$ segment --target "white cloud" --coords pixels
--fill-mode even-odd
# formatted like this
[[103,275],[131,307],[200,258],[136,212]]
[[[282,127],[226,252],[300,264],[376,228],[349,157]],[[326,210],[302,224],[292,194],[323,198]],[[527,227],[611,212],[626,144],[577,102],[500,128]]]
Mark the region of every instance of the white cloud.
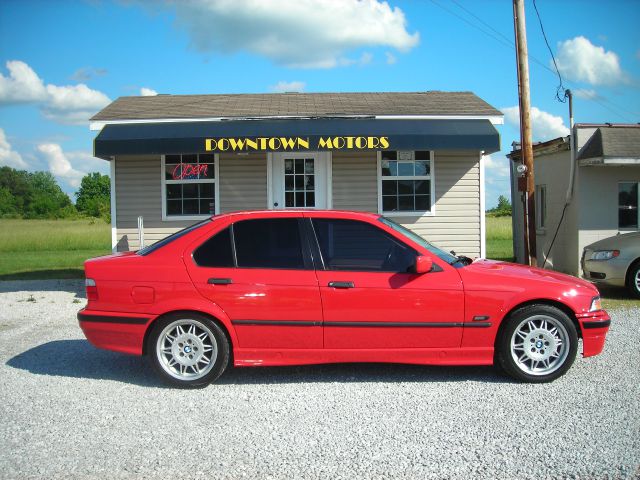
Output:
[[13,150],[11,146],[6,137],[4,130],[0,127],[0,166],[7,166],[18,169],[26,169],[27,165],[19,153]]
[[394,64],[397,62],[397,58],[390,52],[385,52],[386,59],[386,63],[390,65]]
[[612,51],[606,51],[603,47],[593,45],[586,37],[578,36],[572,39],[559,43],[557,62],[558,68],[562,74],[571,80],[584,82],[593,85],[612,85],[629,81],[628,75],[621,68],[618,55]]
[[19,61],[7,61],[6,66],[10,76],[6,77],[0,72],[0,104],[5,104],[28,103],[42,101],[46,101],[48,95],[43,82],[38,76],[26,63]]
[[270,91],[277,93],[294,92],[303,92],[306,85],[305,82],[297,81],[285,82],[287,81],[281,81],[276,84],[270,87],[269,86]]
[[150,88],[144,87],[143,86],[140,90],[140,95],[145,96],[157,96],[158,94],[158,92]]
[[110,100],[104,93],[92,89],[81,83],[76,85],[60,86],[49,84],[45,86],[43,82],[28,64],[20,61],[8,61],[6,65],[10,75],[6,77],[0,73],[0,104],[32,103],[39,106],[43,115],[50,120],[65,124],[84,124],[90,116],[108,104]]
[[484,158],[484,164],[486,173],[487,181],[492,184],[496,177],[501,177],[499,178],[509,177],[510,173],[509,165],[509,161],[506,156],[502,155],[495,159],[492,155],[485,155]]
[[[562,117],[553,115],[547,112],[541,110],[536,107],[531,107],[531,113],[532,135],[534,141],[544,141],[568,135],[570,130],[564,125]],[[505,121],[519,129],[519,106],[514,106],[501,109],[505,116]]]
[[81,180],[84,175],[81,171],[75,169],[64,153],[60,145],[53,143],[39,144],[37,150],[41,153],[48,164],[49,170],[56,178],[65,180],[72,186],[76,188],[79,187]]
[[176,24],[188,32],[193,47],[200,52],[215,52],[227,54],[244,51],[263,56],[278,64],[301,68],[330,68],[342,65],[345,53],[359,48],[384,46],[407,52],[419,43],[419,33],[408,33],[406,17],[401,9],[390,7],[386,1],[368,0],[243,0],[195,0],[187,2],[172,1],[176,11]]
[[572,92],[579,98],[588,100],[592,100],[596,99],[601,98],[599,94],[593,89],[576,89]]

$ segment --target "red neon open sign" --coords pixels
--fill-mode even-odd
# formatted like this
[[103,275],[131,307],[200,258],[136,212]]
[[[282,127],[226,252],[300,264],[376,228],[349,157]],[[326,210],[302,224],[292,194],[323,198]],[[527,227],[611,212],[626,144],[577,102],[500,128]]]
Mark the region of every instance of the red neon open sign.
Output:
[[172,175],[173,180],[195,179],[207,177],[208,167],[210,165],[204,164],[177,164],[173,170]]

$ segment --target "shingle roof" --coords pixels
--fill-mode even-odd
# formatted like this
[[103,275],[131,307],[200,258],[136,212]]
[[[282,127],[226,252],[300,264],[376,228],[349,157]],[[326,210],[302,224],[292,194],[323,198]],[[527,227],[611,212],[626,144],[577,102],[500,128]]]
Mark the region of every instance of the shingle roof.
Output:
[[578,160],[587,158],[608,157],[625,158],[623,157],[640,158],[640,125],[636,126],[628,126],[620,127],[612,126],[600,127],[596,131],[584,146],[578,156]]
[[90,119],[94,121],[123,120],[209,118],[213,117],[232,118],[249,118],[284,116],[317,117],[360,115],[432,115],[503,116],[501,112],[484,101],[471,92],[454,92],[428,91],[420,92],[337,93],[234,94],[198,95],[166,95],[135,97],[120,97]]

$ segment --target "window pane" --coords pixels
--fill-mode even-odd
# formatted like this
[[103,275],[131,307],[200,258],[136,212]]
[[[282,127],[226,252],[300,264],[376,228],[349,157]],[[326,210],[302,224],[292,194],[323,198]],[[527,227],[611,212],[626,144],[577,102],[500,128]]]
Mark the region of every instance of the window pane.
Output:
[[197,185],[199,185],[199,189],[200,197],[203,198],[214,198],[214,184],[210,183],[201,183]]
[[430,209],[430,196],[428,195],[416,195],[415,198],[415,210],[418,211],[429,211]]
[[414,181],[414,186],[416,195],[417,194],[429,194],[430,192],[430,182],[425,180],[417,180],[419,181]]
[[414,174],[414,166],[413,162],[398,162],[398,171],[397,175],[402,176],[413,176]]
[[625,182],[619,184],[619,208],[618,221],[620,229],[638,229],[638,183]]
[[285,174],[293,174],[294,172],[294,166],[293,159],[286,159],[285,162]]
[[312,159],[306,159],[305,162],[305,173],[312,174],[314,173],[314,160]]
[[167,203],[167,215],[178,215],[182,214],[182,201],[180,200],[168,200]]
[[189,154],[185,155],[182,155],[182,163],[187,163],[196,164],[198,161],[198,155],[196,154]]
[[383,151],[381,154],[381,156],[382,160],[397,160],[397,151]]
[[383,161],[382,164],[382,175],[385,176],[396,176],[397,174],[397,162],[395,161]]
[[305,193],[303,192],[296,192],[295,195],[295,206],[298,207],[302,207],[306,206],[304,204]]
[[215,161],[215,155],[213,154],[200,154],[199,157],[199,163],[213,164]]
[[414,192],[414,181],[412,180],[402,180],[398,181],[398,193],[401,195],[412,195]]
[[430,151],[415,151],[415,160],[430,160]]
[[295,189],[298,190],[303,190],[304,188],[304,175],[295,175]]
[[167,180],[171,180],[180,179],[181,169],[181,165],[177,164],[165,164],[165,179]]
[[184,200],[183,203],[183,214],[186,215],[195,215],[199,214],[199,201],[196,199],[192,200]]
[[197,198],[198,196],[198,184],[196,183],[186,183],[182,185],[183,187],[183,198]]
[[199,178],[204,179],[214,179],[215,177],[215,168],[214,164],[200,164],[198,168],[199,174]]
[[398,207],[397,204],[397,196],[393,195],[395,196],[383,196],[383,211],[387,212],[396,211]]
[[280,219],[269,219],[251,220],[239,222],[234,225],[234,232],[238,267],[304,269],[301,240],[298,226],[298,220],[294,218],[284,218]]
[[178,199],[182,198],[182,185],[180,184],[170,184],[166,185],[166,195],[167,199]]
[[400,211],[413,211],[414,209],[414,196],[412,195],[399,195],[398,200],[398,206]]
[[415,175],[418,176],[425,176],[430,174],[430,166],[429,162],[425,161],[416,161],[415,164]]
[[295,159],[295,172],[296,174],[300,174],[304,173],[304,159]]
[[399,272],[409,272],[415,260],[415,252],[407,246],[397,241],[378,228],[366,223],[347,220],[313,219],[313,224],[320,246],[326,268],[334,270],[376,271]]
[[215,204],[213,199],[204,199],[200,200],[200,214],[205,215],[213,215],[215,212]]
[[286,192],[285,195],[285,207],[289,208],[290,207],[294,207],[294,193],[292,192]]
[[396,195],[397,193],[398,187],[397,183],[399,183],[395,180],[383,180],[382,183],[382,191],[383,195]]
[[315,207],[315,195],[313,192],[310,192],[306,193],[306,207]]
[[294,176],[292,175],[285,175],[285,190],[293,190],[294,188]]
[[231,244],[230,227],[212,237],[205,242],[194,251],[193,258],[196,263],[202,267],[233,267],[234,265]]
[[180,163],[180,155],[166,155],[165,158],[165,164],[176,164]]

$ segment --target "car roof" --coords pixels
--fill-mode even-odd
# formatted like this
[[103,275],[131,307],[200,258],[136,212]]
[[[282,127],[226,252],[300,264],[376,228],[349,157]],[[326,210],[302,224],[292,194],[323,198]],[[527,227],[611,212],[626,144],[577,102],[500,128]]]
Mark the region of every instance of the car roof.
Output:
[[357,219],[363,219],[376,220],[381,215],[368,212],[360,212],[344,210],[311,209],[295,208],[290,209],[274,210],[249,210],[230,212],[220,214],[212,216],[211,219],[214,220],[229,218],[235,220],[241,218],[269,218],[305,216],[316,217],[346,218]]

